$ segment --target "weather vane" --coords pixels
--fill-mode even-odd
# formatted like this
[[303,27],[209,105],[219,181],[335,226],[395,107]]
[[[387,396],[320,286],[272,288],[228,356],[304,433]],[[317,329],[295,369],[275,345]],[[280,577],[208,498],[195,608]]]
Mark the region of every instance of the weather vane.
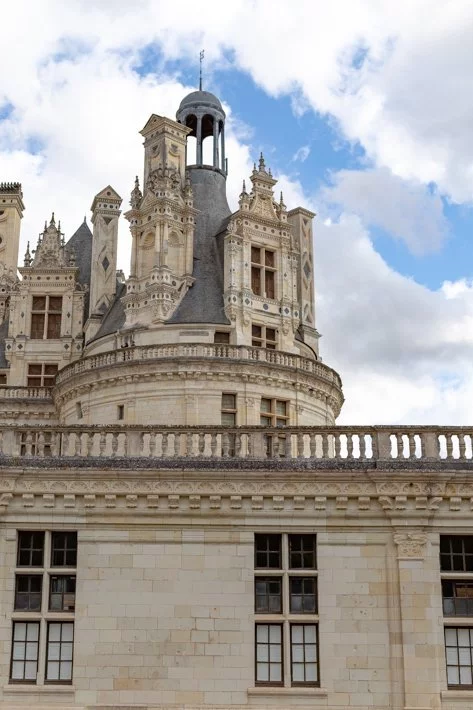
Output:
[[204,57],[204,50],[201,50],[200,53],[199,58],[200,62],[200,66],[199,85],[199,90],[202,91],[202,65]]

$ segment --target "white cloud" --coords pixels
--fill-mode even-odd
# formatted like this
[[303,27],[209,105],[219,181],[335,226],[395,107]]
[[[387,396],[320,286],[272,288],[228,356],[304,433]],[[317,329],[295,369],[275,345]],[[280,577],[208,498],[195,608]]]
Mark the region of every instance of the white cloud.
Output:
[[339,204],[344,211],[351,212],[360,216],[365,223],[377,226],[404,242],[413,253],[420,254],[439,250],[448,234],[448,223],[443,212],[443,203],[439,196],[419,183],[409,182],[394,175],[385,167],[371,170],[340,170],[332,175],[332,185],[323,189],[320,196],[325,202]]
[[292,161],[297,162],[305,162],[309,156],[311,151],[310,146],[308,145],[303,145],[295,152],[292,158]]
[[[142,145],[138,132],[152,111],[171,116],[189,88],[157,66],[156,74],[141,78],[133,69],[141,60],[140,49],[158,41],[167,57],[197,61],[199,48],[206,46],[207,72],[229,58],[274,96],[288,92],[298,114],[311,107],[335,119],[347,139],[363,143],[376,168],[364,174],[339,173],[326,196],[338,201],[343,211],[328,221],[323,213],[316,221],[316,277],[318,325],[323,335],[321,347],[324,360],[341,371],[347,399],[341,421],[372,423],[388,421],[458,423],[471,419],[473,395],[473,285],[463,279],[433,292],[393,271],[375,250],[365,221],[390,230],[415,250],[426,249],[425,233],[432,244],[440,245],[446,233],[439,197],[420,187],[435,181],[442,192],[461,202],[473,196],[473,107],[470,101],[471,31],[473,16],[470,2],[440,3],[353,0],[320,5],[310,0],[274,4],[274,0],[169,4],[164,2],[64,2],[32,3],[19,0],[1,13],[8,31],[0,44],[0,66],[13,68],[3,73],[0,104],[10,102],[16,110],[0,127],[0,179],[23,181],[26,206],[22,249],[28,238],[34,242],[45,218],[55,209],[68,237],[81,221],[95,193],[110,182],[123,197],[126,209],[135,174],[142,173]],[[227,143],[230,167],[228,193],[233,209],[243,179],[252,171],[248,132],[229,113]],[[320,206],[305,197],[302,185],[282,174],[279,185],[289,208],[302,203],[317,212]],[[120,265],[128,272],[128,230],[123,222],[120,232]],[[32,137],[40,152],[31,154]]]

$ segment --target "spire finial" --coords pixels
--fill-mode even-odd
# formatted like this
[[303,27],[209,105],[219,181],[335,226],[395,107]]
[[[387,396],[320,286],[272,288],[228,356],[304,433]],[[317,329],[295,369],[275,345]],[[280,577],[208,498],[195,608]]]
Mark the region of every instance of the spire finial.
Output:
[[55,216],[53,211],[52,213],[51,219],[50,223],[50,227],[52,225],[55,225]]
[[203,48],[200,52],[199,59],[200,63],[199,80],[199,91],[202,91],[202,66],[204,57],[204,53],[205,51]]
[[86,215],[84,215],[84,220],[83,221],[85,225],[86,222]]
[[246,183],[245,179],[243,179],[242,190],[243,193],[246,193]]
[[259,171],[261,172],[265,171],[265,163],[263,154],[261,151],[260,155],[259,164]]

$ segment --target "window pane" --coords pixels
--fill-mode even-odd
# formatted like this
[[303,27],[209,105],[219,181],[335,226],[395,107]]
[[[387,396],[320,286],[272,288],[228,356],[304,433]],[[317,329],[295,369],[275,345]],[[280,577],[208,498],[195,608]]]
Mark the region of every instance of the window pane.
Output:
[[222,408],[225,409],[236,409],[236,395],[232,394],[223,393],[222,396]]
[[15,610],[24,611],[40,611],[41,607],[41,597],[42,577],[38,575],[36,576],[18,575],[16,578],[15,605]]
[[47,330],[47,339],[56,339],[60,338],[61,322],[61,314],[53,314],[49,313],[48,317]]
[[60,532],[52,534],[52,553],[51,562],[52,566],[64,566],[75,567],[77,559],[77,532]]
[[62,297],[56,297],[50,296],[49,299],[49,309],[47,310],[54,312],[61,312],[62,308]]
[[41,567],[43,564],[44,532],[39,532],[21,531],[18,535],[18,566],[30,566]]
[[255,534],[255,567],[261,568],[281,569],[281,535],[275,534]]
[[57,374],[58,368],[57,364],[46,364],[45,367],[45,375],[55,376]]
[[263,398],[261,400],[261,412],[270,413],[271,411],[271,403],[272,403],[271,399]]
[[28,367],[28,374],[31,375],[41,375],[42,373],[42,365],[40,364],[29,364]]
[[275,263],[274,258],[274,252],[269,251],[265,251],[265,265],[269,267],[274,267]]
[[251,261],[254,263],[261,263],[261,251],[259,248],[255,247],[251,247]]
[[256,295],[261,295],[261,275],[259,267],[251,267],[251,286],[252,292]]
[[44,337],[44,333],[45,315],[43,314],[33,314],[31,322],[31,339],[41,339]]
[[271,328],[266,328],[266,337],[267,341],[276,341],[276,330]]
[[450,686],[470,686],[473,684],[472,679],[473,668],[472,667],[472,628],[445,628],[445,635],[447,672],[448,682]]
[[289,562],[290,568],[297,569],[301,568],[310,569],[316,569],[316,539],[315,535],[309,535],[289,535]]
[[50,680],[59,680],[59,662],[57,661],[51,661],[53,662],[48,662],[47,667],[47,679]]
[[273,299],[275,298],[275,277],[274,279],[275,271],[265,271],[265,287],[266,297]]
[[14,622],[13,629],[12,655],[11,666],[11,679],[18,680],[36,681],[38,652],[39,626],[39,622]]
[[44,311],[46,307],[46,297],[42,296],[35,296],[33,297],[32,306],[32,310],[35,311]]
[[236,425],[236,414],[234,413],[226,412],[222,412],[222,425],[225,426],[230,426],[232,427]]
[[281,578],[267,578],[257,577],[255,580],[255,611],[258,613],[282,613],[282,599],[281,588],[282,582]]

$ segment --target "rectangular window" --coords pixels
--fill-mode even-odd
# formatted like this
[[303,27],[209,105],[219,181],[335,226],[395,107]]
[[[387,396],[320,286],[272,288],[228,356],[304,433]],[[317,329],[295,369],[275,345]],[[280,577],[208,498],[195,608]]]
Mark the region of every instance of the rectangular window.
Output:
[[255,569],[281,569],[281,534],[255,534]]
[[299,685],[316,685],[318,681],[317,625],[313,624],[291,624],[291,664],[292,684],[296,686]]
[[73,641],[74,631],[74,626],[73,622],[49,622],[48,627],[47,655],[46,662],[46,673],[45,678],[46,682],[57,682],[68,683],[72,682]]
[[[70,683],[72,679],[72,667],[76,581],[76,569],[71,570],[77,563],[77,532],[41,531],[17,531],[17,564],[15,575],[14,610],[12,614],[12,635],[10,681],[17,683]],[[68,567],[67,573],[59,572],[58,567]],[[48,599],[42,605],[42,598],[46,591]]]
[[31,339],[59,339],[61,335],[62,301],[62,296],[33,296],[32,302],[31,335]]
[[277,333],[276,329],[253,324],[252,327],[252,346],[258,347],[275,350],[277,345]]
[[445,627],[445,634],[446,657],[447,669],[447,681],[449,687],[459,687],[471,688],[473,685],[473,677],[472,673],[473,669],[472,655],[473,645],[473,628],[463,627]]
[[251,246],[251,287],[254,294],[271,299],[276,299],[275,278],[276,268],[275,253],[274,251],[261,247]]
[[282,613],[282,577],[255,577],[255,613]]
[[290,578],[289,582],[290,586],[289,594],[290,602],[290,609],[291,613],[304,614],[308,613],[311,614],[317,614],[317,579],[313,577],[297,577],[295,576]]
[[76,580],[75,576],[50,576],[49,611],[54,611],[75,612],[75,600]]
[[229,344],[230,342],[230,333],[226,331],[215,331],[214,338],[214,343],[217,344]]
[[42,575],[17,575],[15,583],[15,598],[14,607],[15,611],[41,611],[42,581]]
[[473,572],[473,536],[442,536],[440,538],[440,562],[441,570],[446,572],[450,571],[469,572]]
[[125,407],[123,404],[119,404],[117,408],[117,419],[120,420],[124,420]]
[[51,538],[52,545],[51,558],[51,567],[75,567],[77,562],[77,532],[53,532]]
[[265,426],[280,427],[286,426],[288,422],[288,401],[266,398],[262,398],[260,406],[260,424]]
[[58,364],[36,363],[28,363],[27,382],[27,387],[46,387],[50,388],[54,386],[55,380],[58,370]]
[[236,404],[236,394],[228,393],[222,393],[221,412],[221,422],[223,426],[227,426],[232,427],[236,426],[237,407]]
[[39,643],[39,622],[22,622],[18,621],[13,623],[12,656],[10,678],[13,681],[20,681],[32,683],[36,683],[38,667]]
[[282,628],[281,624],[256,624],[256,683],[261,684],[282,685],[283,681]]
[[18,546],[17,567],[23,567],[27,566],[32,567],[43,567],[44,547],[44,532],[22,531],[18,535]]
[[463,617],[473,616],[473,579],[467,580],[460,580],[442,579],[443,610],[444,616],[465,616]]
[[[310,534],[255,533],[255,646],[256,668],[255,683],[264,685],[311,686],[319,684],[318,651],[318,617],[316,551],[316,535]],[[283,663],[283,657],[291,660],[286,670]],[[293,569],[304,569],[304,574],[293,574]],[[271,623],[267,619],[268,614],[272,614]],[[258,573],[261,568],[265,570],[264,575]]]

